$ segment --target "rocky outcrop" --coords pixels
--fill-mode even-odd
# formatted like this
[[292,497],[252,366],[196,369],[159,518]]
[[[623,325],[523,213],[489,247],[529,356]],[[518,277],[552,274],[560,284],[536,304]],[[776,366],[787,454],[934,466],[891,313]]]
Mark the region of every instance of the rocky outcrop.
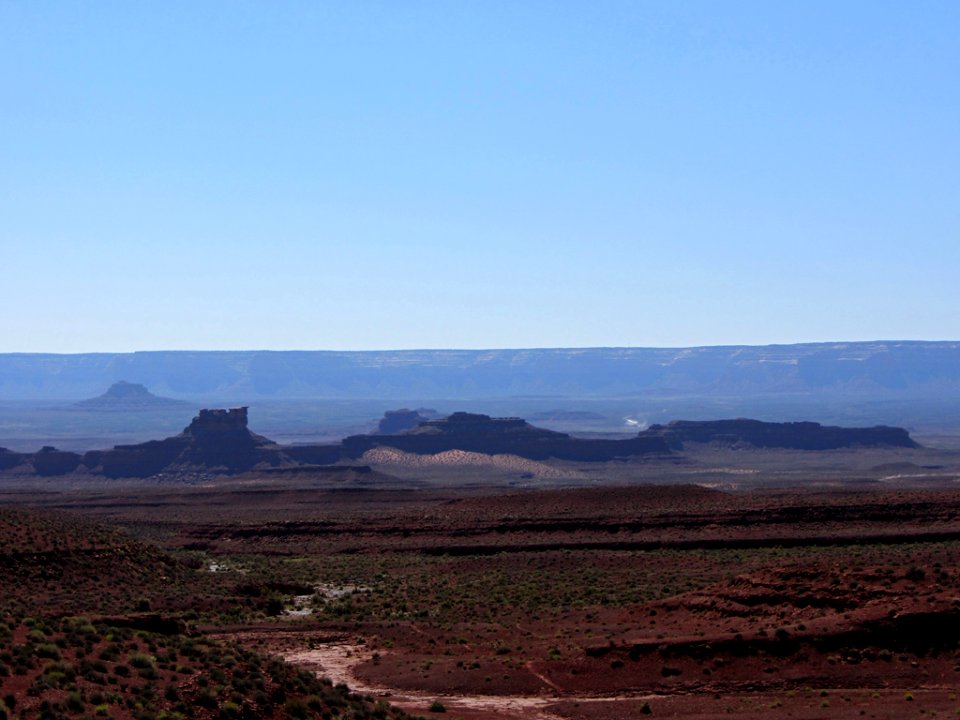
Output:
[[43,476],[53,476],[67,474],[77,469],[81,463],[81,456],[76,453],[58,450],[51,446],[44,446],[40,451],[32,455],[31,462],[37,474]]
[[23,454],[14,452],[0,446],[0,471],[8,470],[23,464],[26,458]]
[[250,432],[247,426],[248,416],[246,407],[227,410],[202,410],[181,434],[162,440],[133,445],[122,445],[106,451],[90,451],[83,456],[83,464],[92,471],[111,477],[148,477],[164,471],[200,468],[206,470],[233,473],[248,470],[258,465],[273,466],[281,464],[285,459],[279,447],[268,439]]
[[377,434],[386,434],[390,435],[397,434],[414,429],[421,423],[430,420],[429,416],[422,414],[419,410],[401,409],[393,411],[386,411],[384,416],[379,422],[377,430]]
[[379,447],[392,447],[405,452],[420,454],[435,454],[451,450],[459,450],[488,454],[510,454],[534,460],[556,459],[578,461],[603,461],[644,454],[670,452],[662,438],[633,438],[622,440],[591,440],[574,438],[567,434],[535,427],[520,418],[492,418],[486,415],[457,412],[443,419],[421,422],[416,428],[397,435],[361,435],[348,437],[342,441],[343,456],[350,458],[360,458],[366,451]]
[[177,400],[158,396],[151,393],[144,385],[121,381],[111,385],[105,393],[97,397],[75,403],[74,407],[86,410],[103,411],[121,410],[125,411],[185,407],[187,403]]
[[675,421],[665,425],[654,425],[640,433],[640,437],[662,439],[671,449],[680,450],[687,443],[708,443],[726,446],[747,445],[759,448],[781,448],[807,450],[827,450],[851,447],[920,447],[903,428],[880,426],[864,428],[849,428],[821,425],[815,422],[797,422],[773,423],[747,419],[733,419],[713,421]]
[[[655,425],[633,437],[622,439],[585,439],[531,425],[518,417],[494,418],[486,415],[458,412],[440,420],[422,420],[413,428],[394,434],[377,433],[347,437],[339,445],[304,445],[278,446],[272,441],[249,431],[247,407],[229,409],[201,410],[183,432],[167,439],[78,454],[45,447],[33,455],[16,453],[0,448],[0,470],[31,467],[40,476],[56,476],[78,471],[113,477],[151,477],[159,474],[201,471],[206,473],[233,474],[255,469],[286,468],[306,470],[362,457],[368,451],[386,447],[418,455],[436,455],[450,451],[513,456],[537,461],[553,459],[583,462],[599,462],[646,455],[668,455],[690,443],[709,443],[727,446],[769,447],[808,450],[827,450],[846,447],[918,447],[906,430],[894,427],[848,428],[825,426],[813,422],[769,423],[746,419],[711,421],[677,421],[664,425]],[[397,411],[384,418],[407,424],[418,411]]]

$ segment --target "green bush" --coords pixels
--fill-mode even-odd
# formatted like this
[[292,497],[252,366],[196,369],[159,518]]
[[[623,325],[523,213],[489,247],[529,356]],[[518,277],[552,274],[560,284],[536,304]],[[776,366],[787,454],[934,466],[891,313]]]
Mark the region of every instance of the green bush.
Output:
[[49,643],[43,643],[37,646],[35,653],[37,657],[55,660],[61,660],[61,655],[59,649],[55,644]]
[[296,720],[306,720],[310,715],[308,707],[302,700],[294,698],[286,701],[284,704],[284,711],[287,717]]

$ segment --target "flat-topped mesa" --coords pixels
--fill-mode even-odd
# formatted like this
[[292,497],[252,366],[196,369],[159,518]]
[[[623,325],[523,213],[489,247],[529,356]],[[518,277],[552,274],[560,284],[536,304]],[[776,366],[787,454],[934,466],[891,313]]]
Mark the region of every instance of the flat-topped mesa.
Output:
[[119,381],[111,385],[102,397],[118,399],[147,399],[156,397],[142,384],[123,381]]
[[344,458],[359,458],[367,451],[377,447],[390,447],[416,454],[435,454],[451,450],[460,450],[491,455],[500,454],[511,454],[530,459],[541,460],[552,458],[575,461],[603,461],[630,456],[654,453],[670,453],[662,438],[632,438],[624,440],[589,440],[574,438],[564,433],[536,427],[517,417],[495,418],[481,414],[458,412],[442,419],[422,422],[415,428],[396,435],[356,435],[344,439],[341,446]]
[[515,417],[493,417],[483,414],[461,412],[456,412],[445,418],[423,422],[411,432],[425,434],[438,432],[449,435],[459,435],[478,434],[493,435],[507,433],[519,433],[541,437],[570,437],[563,433],[536,427],[526,422],[523,418]]
[[77,469],[81,462],[82,456],[77,453],[59,450],[52,446],[44,446],[36,453],[32,455],[32,463],[37,474],[44,476],[52,476],[65,474]]
[[886,426],[856,427],[823,426],[815,422],[793,422],[775,423],[742,418],[738,419],[707,421],[674,421],[664,425],[655,425],[640,433],[641,437],[661,438],[674,450],[682,449],[685,443],[707,443],[725,446],[748,445],[759,448],[778,448],[808,450],[830,450],[851,447],[894,447],[915,448],[919,446],[904,428]]
[[112,410],[125,411],[184,408],[188,404],[182,401],[154,395],[142,384],[119,381],[110,386],[102,395],[75,403],[75,407],[95,411],[108,411]]
[[393,411],[386,411],[383,418],[379,421],[377,429],[377,434],[386,434],[391,435],[410,430],[429,419],[418,412],[418,411],[405,408]]

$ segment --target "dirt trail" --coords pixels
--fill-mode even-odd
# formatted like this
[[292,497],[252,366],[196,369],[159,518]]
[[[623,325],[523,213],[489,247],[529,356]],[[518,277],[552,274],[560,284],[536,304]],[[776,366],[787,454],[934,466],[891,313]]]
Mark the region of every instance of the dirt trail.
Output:
[[562,693],[563,689],[543,674],[535,670],[532,662],[528,662],[524,664],[528,671],[542,682],[558,693]]
[[399,689],[367,684],[354,675],[352,668],[372,658],[373,652],[366,646],[334,641],[306,649],[294,650],[281,653],[286,661],[309,669],[321,676],[328,677],[334,684],[343,683],[356,692],[387,698],[391,704],[396,705],[412,713],[422,714],[435,699],[441,701],[448,711],[480,717],[486,715],[499,718],[523,718],[529,720],[557,720],[558,716],[548,712],[547,708],[556,699],[532,696],[458,695],[446,695]]

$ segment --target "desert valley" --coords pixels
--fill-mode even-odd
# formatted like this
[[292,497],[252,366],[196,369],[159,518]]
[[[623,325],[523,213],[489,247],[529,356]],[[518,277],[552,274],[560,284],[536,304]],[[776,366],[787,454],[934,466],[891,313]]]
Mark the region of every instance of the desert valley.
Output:
[[[670,422],[629,433],[566,433],[510,418],[460,411],[444,416],[412,410],[390,410],[369,430],[334,442],[282,444],[250,431],[248,409],[202,409],[179,435],[107,449],[0,451],[0,528],[4,589],[0,604],[0,718],[299,718],[424,717],[607,720],[645,715],[682,718],[851,717],[892,718],[954,715],[960,707],[960,451],[924,445],[897,426],[847,427],[738,419]],[[121,386],[112,395],[141,396],[145,390]]]

